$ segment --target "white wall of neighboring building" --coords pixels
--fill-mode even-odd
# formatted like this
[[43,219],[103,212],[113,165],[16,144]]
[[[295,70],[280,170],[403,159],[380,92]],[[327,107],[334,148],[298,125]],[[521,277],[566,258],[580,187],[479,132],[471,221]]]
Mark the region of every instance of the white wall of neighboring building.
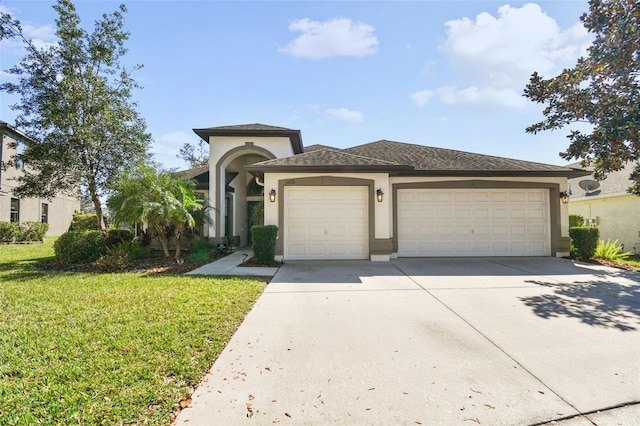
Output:
[[640,254],[640,197],[629,194],[624,195],[588,198],[575,199],[570,202],[570,213],[582,215],[586,219],[594,219],[595,223],[599,230],[601,239],[605,241],[610,240],[611,242],[618,240],[618,244],[623,244],[625,251],[635,251],[636,254]]
[[[73,214],[76,210],[80,210],[80,202],[78,198],[69,195],[59,194],[51,200],[32,198],[23,198],[19,200],[19,222],[41,222],[43,219],[43,204],[48,205],[48,214],[46,218],[49,228],[47,235],[52,236],[58,236],[66,232],[71,222]],[[11,200],[19,198],[13,194],[13,190],[18,183],[14,180],[23,173],[21,168],[10,167],[0,172],[0,221],[4,221],[9,222],[11,218]],[[5,134],[2,138],[1,160],[7,161],[16,153],[15,149],[9,147],[9,144],[15,141],[10,136]]]

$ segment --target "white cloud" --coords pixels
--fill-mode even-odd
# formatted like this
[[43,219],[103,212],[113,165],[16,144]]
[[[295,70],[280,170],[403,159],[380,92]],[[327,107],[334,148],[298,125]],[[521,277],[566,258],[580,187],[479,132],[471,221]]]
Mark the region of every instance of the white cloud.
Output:
[[511,108],[524,106],[528,103],[519,99],[531,74],[536,71],[545,76],[551,77],[565,67],[572,66],[579,56],[584,55],[592,39],[580,22],[565,30],[561,29],[555,20],[544,12],[537,4],[529,3],[519,8],[508,5],[501,6],[496,17],[486,12],[479,13],[475,19],[463,18],[446,22],[447,37],[440,47],[441,52],[450,59],[463,89],[445,87],[413,93],[411,97],[418,106],[423,106],[434,96],[444,103],[476,105],[481,104]]
[[334,118],[345,123],[352,124],[360,124],[364,122],[365,116],[364,114],[358,111],[350,110],[346,108],[342,107],[340,108],[325,109],[325,113]]
[[363,57],[377,52],[378,41],[374,33],[374,27],[361,22],[354,22],[346,18],[337,18],[323,22],[313,21],[307,18],[303,18],[292,23],[288,28],[292,31],[301,31],[301,35],[279,51],[292,56],[316,60],[336,56],[344,56]]

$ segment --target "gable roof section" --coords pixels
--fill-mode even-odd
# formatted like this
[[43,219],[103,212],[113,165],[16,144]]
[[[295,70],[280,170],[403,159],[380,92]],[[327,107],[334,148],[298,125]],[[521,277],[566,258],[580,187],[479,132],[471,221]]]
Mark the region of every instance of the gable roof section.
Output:
[[525,172],[530,175],[535,173],[554,174],[562,175],[573,170],[565,167],[468,152],[449,149],[410,144],[384,140],[378,141],[346,149],[346,152],[377,158],[391,159],[395,162],[410,165],[415,173],[422,174],[426,173],[435,175],[450,174],[457,175],[471,173],[483,173],[495,175],[497,173],[511,174]]
[[289,129],[287,128],[267,125],[259,123],[248,124],[224,126],[213,127],[197,129],[192,130],[208,144],[210,136],[245,136],[268,137],[288,137],[295,154],[302,153],[304,151],[300,130]]
[[584,176],[589,173],[579,169],[473,153],[442,148],[431,147],[384,140],[379,141],[341,150],[327,147],[317,148],[305,153],[286,158],[261,162],[247,167],[248,170],[265,172],[312,171],[387,171],[393,175],[450,176],[551,176],[571,177]]
[[408,170],[407,166],[383,160],[366,157],[348,153],[343,150],[331,148],[319,148],[311,151],[289,157],[265,161],[244,167],[250,171],[279,171],[283,170],[288,172],[301,171],[311,171],[315,172],[328,171],[376,171],[380,172]]
[[[583,175],[579,177],[573,178],[568,181],[571,189],[571,200],[578,200],[587,198],[591,199],[596,198],[604,198],[612,196],[630,195],[627,191],[632,184],[629,178],[635,166],[633,162],[627,162],[621,170],[615,171],[608,173],[606,178],[599,181],[600,185],[595,191],[589,191],[588,196],[586,191],[579,186],[580,181],[585,180],[594,180],[592,168],[586,168],[588,175]],[[568,166],[580,166],[580,162]]]
[[315,144],[308,146],[304,147],[304,151],[305,153],[313,151],[320,149],[326,149],[337,150],[339,151],[341,149],[319,144]]

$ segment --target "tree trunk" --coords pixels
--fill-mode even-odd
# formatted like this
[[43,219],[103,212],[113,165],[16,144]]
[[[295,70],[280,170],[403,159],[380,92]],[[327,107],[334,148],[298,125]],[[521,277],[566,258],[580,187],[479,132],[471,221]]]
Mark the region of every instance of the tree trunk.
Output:
[[94,180],[92,178],[89,182],[89,190],[90,194],[94,207],[97,219],[98,229],[104,231],[106,230],[104,219],[103,212],[100,200],[97,193],[97,188]]
[[165,231],[164,227],[156,227],[156,237],[162,248],[164,256],[166,257],[170,257],[170,254],[168,248],[168,242]]
[[181,249],[181,238],[183,231],[184,230],[180,227],[176,227],[174,234],[176,241],[176,245],[175,258],[177,261],[180,257]]

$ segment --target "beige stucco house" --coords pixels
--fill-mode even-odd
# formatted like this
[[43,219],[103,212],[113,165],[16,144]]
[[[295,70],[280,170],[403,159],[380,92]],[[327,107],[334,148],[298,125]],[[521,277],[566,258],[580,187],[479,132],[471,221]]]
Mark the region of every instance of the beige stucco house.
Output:
[[[80,202],[78,198],[64,195],[59,195],[51,200],[31,198],[20,198],[12,192],[16,184],[15,179],[22,173],[22,169],[14,167],[8,167],[5,171],[0,167],[0,221],[13,222],[44,222],[49,224],[47,235],[54,236],[60,235],[68,230],[74,211],[80,210]],[[8,161],[17,151],[9,146],[14,142],[30,138],[21,131],[5,122],[0,120],[0,161]]]
[[564,256],[569,254],[568,205],[562,204],[560,194],[567,191],[567,178],[585,176],[585,172],[578,169],[384,140],[343,149],[319,145],[304,148],[300,131],[258,124],[193,129],[210,147],[208,203],[214,208],[207,234],[213,241],[235,236],[241,245],[248,244],[252,204],[264,199],[264,223],[279,226],[276,255],[279,260],[310,259],[357,259],[386,260],[397,257],[493,256]]
[[626,192],[632,183],[629,178],[633,169],[633,163],[627,163],[623,169],[608,174],[605,179],[597,180],[592,176],[585,176],[572,178],[568,180],[571,193],[569,204],[569,213],[582,215],[587,225],[598,226],[600,233],[600,238],[604,240],[618,240],[619,244],[624,244],[624,251],[632,251],[640,255],[640,197]]

